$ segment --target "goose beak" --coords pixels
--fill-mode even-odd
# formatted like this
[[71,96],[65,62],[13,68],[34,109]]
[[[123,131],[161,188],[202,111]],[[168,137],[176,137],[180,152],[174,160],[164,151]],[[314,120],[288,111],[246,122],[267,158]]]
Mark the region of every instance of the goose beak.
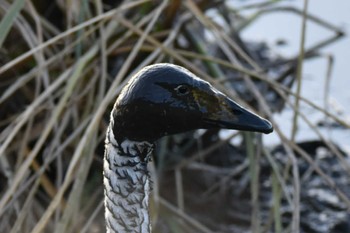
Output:
[[250,111],[244,108],[230,99],[222,93],[216,93],[216,100],[217,104],[213,104],[216,106],[211,106],[211,111],[207,111],[204,115],[204,119],[205,125],[209,128],[223,128],[240,130],[245,131],[261,132],[266,134],[271,133],[273,130],[272,124],[268,120],[264,119]]

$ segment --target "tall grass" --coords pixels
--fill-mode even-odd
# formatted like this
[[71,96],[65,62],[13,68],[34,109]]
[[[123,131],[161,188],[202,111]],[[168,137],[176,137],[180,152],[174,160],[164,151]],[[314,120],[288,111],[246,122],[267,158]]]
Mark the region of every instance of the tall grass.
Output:
[[[305,121],[335,157],[335,161],[349,174],[349,166],[339,149],[323,137],[298,106],[292,103],[291,96],[323,113],[344,127],[350,127],[347,123],[324,107],[318,105],[291,90],[297,65],[317,55],[319,50],[343,36],[343,32],[306,11],[278,6],[279,1],[269,1],[259,4],[248,4],[242,8],[232,8],[224,1],[151,1],[147,0],[131,1],[14,1],[0,0],[0,130],[0,232],[104,232],[103,209],[102,167],[104,138],[110,110],[121,89],[131,76],[142,67],[156,62],[169,62],[184,66],[212,84],[239,102],[271,120],[288,159],[286,164],[279,163],[271,152],[271,148],[265,148],[261,139],[253,134],[234,134],[225,140],[219,140],[209,146],[202,146],[192,140],[196,134],[177,136],[160,141],[157,152],[157,164],[176,147],[175,154],[188,154],[175,165],[174,201],[155,192],[153,219],[160,219],[154,230],[165,233],[165,228],[171,232],[215,232],[230,228],[231,222],[224,226],[208,220],[212,213],[208,210],[206,222],[203,213],[196,215],[187,205],[186,198],[199,193],[191,193],[186,184],[189,171],[205,172],[207,177],[217,177],[200,196],[210,203],[210,194],[219,189],[231,189],[230,179],[239,174],[250,182],[252,210],[251,228],[254,232],[271,231],[281,232],[290,231],[297,232],[300,226],[301,180],[298,161],[301,157],[339,198],[346,207],[350,207],[349,197],[319,165],[317,161],[285,133],[275,121],[273,113],[291,105],[295,112],[295,121]],[[291,12],[307,20],[315,22],[331,31],[333,35],[305,50],[294,58],[281,58],[264,63],[240,36],[240,32],[262,16],[278,11]],[[233,138],[244,138],[248,159],[237,167],[222,168],[204,163],[208,155],[227,144]],[[270,222],[265,224],[266,216],[261,215],[260,177],[262,159],[266,159],[272,171],[271,175],[273,203],[270,207]],[[283,223],[281,205],[283,199],[293,212],[290,224]],[[210,9],[224,22],[221,26],[206,14]],[[175,146],[174,141],[183,142],[184,138],[189,140],[187,147]],[[249,18],[240,13],[247,9],[254,10]],[[267,95],[274,95],[274,100],[268,99]],[[195,143],[197,150],[189,150]],[[299,85],[302,78],[298,71]],[[165,165],[157,170],[167,169]]]

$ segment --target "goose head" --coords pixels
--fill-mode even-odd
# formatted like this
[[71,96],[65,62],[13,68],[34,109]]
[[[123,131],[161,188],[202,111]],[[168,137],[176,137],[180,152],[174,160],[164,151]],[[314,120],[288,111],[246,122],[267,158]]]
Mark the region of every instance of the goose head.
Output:
[[128,84],[122,90],[115,104],[112,114],[114,121],[113,132],[117,141],[122,141],[125,139],[136,141],[147,141],[152,142],[163,136],[184,132],[196,129],[202,129],[221,128],[268,133],[272,132],[273,128],[270,122],[262,118],[241,106],[216,89],[207,82],[197,77],[185,68],[175,65],[162,63],[145,67],[132,77]]

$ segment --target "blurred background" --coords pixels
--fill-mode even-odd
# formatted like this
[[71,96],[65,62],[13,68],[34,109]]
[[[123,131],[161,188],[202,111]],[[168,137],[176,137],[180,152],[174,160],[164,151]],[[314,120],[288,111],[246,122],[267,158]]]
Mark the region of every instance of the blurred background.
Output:
[[[309,60],[304,63],[303,72],[304,82],[301,92],[304,97],[312,100],[316,103],[324,106],[325,102],[325,87],[329,88],[330,93],[326,102],[329,106],[328,110],[336,114],[342,115],[345,121],[349,122],[349,111],[346,107],[350,100],[350,94],[345,87],[350,85],[350,80],[346,70],[350,56],[348,47],[350,44],[350,38],[346,36],[337,42],[325,47],[320,50],[321,56],[319,59],[313,59]],[[296,36],[300,34],[301,22],[301,18],[292,13],[280,12],[277,12],[263,16],[248,28],[243,31],[242,36],[245,40],[263,41],[269,44],[278,54],[289,57],[297,55],[299,52],[300,37]],[[345,33],[349,32],[350,22],[350,17],[346,10],[350,8],[350,1],[338,1],[338,5],[333,5],[331,1],[321,0],[319,1],[309,1],[308,9],[309,13],[320,17],[329,23],[336,26]],[[305,43],[306,47],[310,47],[331,35],[330,31],[313,22],[309,22],[307,26],[307,34]],[[334,128],[330,134],[327,129],[321,130],[324,134],[336,139],[337,143],[341,143],[349,153],[349,133]],[[293,113],[289,109],[276,116],[276,120],[284,123],[284,130],[289,130],[292,128],[290,119]],[[298,140],[305,140],[317,137],[304,124],[297,135]],[[283,7],[297,7],[299,10],[303,8],[304,1],[280,1],[278,6]],[[303,109],[308,112],[312,120],[317,121],[322,118],[318,111],[314,111],[303,105]],[[331,73],[329,85],[326,78],[328,65],[330,55],[334,61],[333,67]],[[267,143],[271,142],[275,143],[275,135],[268,135]],[[231,1],[233,3],[246,5],[246,1]],[[285,46],[277,46],[280,40],[286,41]],[[261,1],[248,1],[258,3]]]
[[103,197],[102,170],[105,134],[113,104],[123,86],[139,69],[147,65],[162,62],[174,63],[185,67],[209,82],[239,103],[271,121],[276,131],[269,135],[223,130],[200,130],[167,137],[158,141],[151,168],[153,181],[152,206],[153,232],[350,232],[350,160],[350,111],[346,108],[350,101],[348,66],[350,58],[349,48],[350,2],[346,0],[331,1],[283,0],[216,0],[130,1],[84,0],[78,1],[0,0],[0,232],[105,232]]

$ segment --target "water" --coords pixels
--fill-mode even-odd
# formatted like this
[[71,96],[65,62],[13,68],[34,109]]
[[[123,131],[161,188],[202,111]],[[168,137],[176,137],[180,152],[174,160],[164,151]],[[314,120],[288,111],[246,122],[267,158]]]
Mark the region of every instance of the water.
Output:
[[[305,62],[303,68],[302,95],[320,106],[324,106],[324,90],[326,81],[327,63],[326,56],[333,55],[335,61],[331,79],[329,97],[330,111],[339,117],[350,122],[350,108],[348,107],[350,102],[350,93],[349,89],[350,85],[349,69],[350,65],[350,37],[346,36],[321,50],[322,57],[311,60]],[[273,13],[263,16],[243,32],[243,38],[247,40],[265,41],[278,53],[286,57],[293,57],[297,55],[299,51],[299,47],[301,30],[301,17],[292,13],[283,12],[279,13]],[[308,9],[310,13],[342,29],[346,34],[350,32],[350,0],[344,0],[330,1],[328,0],[319,0],[315,1],[309,1],[309,5]],[[330,129],[324,128],[319,128],[323,135],[340,145],[350,153],[350,130],[339,129],[335,128]],[[306,48],[323,39],[327,38],[334,33],[311,22],[307,21]],[[276,114],[275,119],[279,124],[283,131],[287,136],[291,135],[293,111],[287,108],[282,114]],[[306,123],[300,120],[298,125],[299,130],[296,139],[299,141],[317,139],[318,137],[310,128]],[[323,114],[303,104],[302,109],[303,113],[307,115],[308,119],[314,124],[323,119]],[[299,0],[297,1],[284,1],[278,6],[292,6],[302,10],[304,1]],[[265,135],[265,142],[272,144],[278,143],[278,138],[276,134]],[[233,5],[237,6],[260,1],[232,1]],[[282,39],[288,42],[286,46],[276,46],[276,42]]]

